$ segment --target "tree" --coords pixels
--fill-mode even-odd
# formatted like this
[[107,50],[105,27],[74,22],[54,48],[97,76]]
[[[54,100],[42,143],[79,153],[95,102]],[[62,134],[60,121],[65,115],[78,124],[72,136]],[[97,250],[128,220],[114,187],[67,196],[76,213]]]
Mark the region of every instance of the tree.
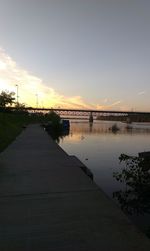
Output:
[[117,199],[121,206],[121,209],[125,211],[127,213],[131,215],[134,214],[139,214],[150,213],[150,158],[148,157],[142,157],[130,156],[123,154],[121,154],[119,158],[120,162],[124,162],[125,165],[122,170],[118,172],[114,172],[113,175],[116,179],[118,181],[124,184],[125,185],[124,189],[117,191],[113,193],[113,197]]
[[15,105],[15,108],[17,108],[17,110],[24,111],[25,109],[25,105],[26,104],[17,102]]
[[15,103],[15,106],[14,107],[16,108],[14,112],[22,114],[28,114],[28,110],[27,112],[26,107],[24,103],[20,103],[19,102]]
[[6,91],[2,91],[0,94],[0,107],[4,107],[11,106],[14,102],[15,104],[15,96],[14,98],[15,93],[13,92]]

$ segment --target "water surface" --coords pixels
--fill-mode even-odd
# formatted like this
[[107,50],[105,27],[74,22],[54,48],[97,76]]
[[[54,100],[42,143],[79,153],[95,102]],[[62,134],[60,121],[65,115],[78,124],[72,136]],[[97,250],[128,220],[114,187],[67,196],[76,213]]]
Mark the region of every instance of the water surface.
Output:
[[[132,129],[127,129],[125,123],[118,122],[102,121],[94,121],[93,125],[89,124],[89,122],[83,121],[71,121],[71,125],[69,134],[61,139],[59,143],[62,148],[70,155],[76,155],[84,164],[90,168],[94,175],[94,180],[98,185],[109,197],[113,198],[114,192],[125,189],[126,185],[117,181],[113,176],[113,173],[121,170],[122,166],[119,161],[119,156],[123,153],[129,155],[138,156],[138,152],[150,151],[150,123],[132,123]],[[147,233],[150,229],[150,215],[146,213],[142,212],[142,214],[138,215],[136,213],[129,216],[141,229]],[[114,123],[116,123],[120,130],[112,132],[111,128]]]

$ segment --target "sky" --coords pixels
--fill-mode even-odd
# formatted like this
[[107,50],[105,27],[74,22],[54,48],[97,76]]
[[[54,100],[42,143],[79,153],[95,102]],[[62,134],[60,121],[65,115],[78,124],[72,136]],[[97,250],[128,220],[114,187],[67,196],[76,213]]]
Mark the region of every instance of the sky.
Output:
[[36,106],[37,102],[39,107],[51,107],[108,110],[150,111],[150,14],[150,0],[0,0],[0,92],[4,90],[13,91],[16,93],[18,87],[19,102],[24,103],[28,106]]

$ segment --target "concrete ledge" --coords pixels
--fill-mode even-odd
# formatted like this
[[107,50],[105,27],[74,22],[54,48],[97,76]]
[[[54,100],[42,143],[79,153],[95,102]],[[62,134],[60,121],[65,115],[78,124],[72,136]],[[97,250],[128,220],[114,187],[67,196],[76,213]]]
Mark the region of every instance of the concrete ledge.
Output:
[[70,155],[71,160],[74,162],[77,167],[81,168],[84,173],[93,180],[94,178],[94,176],[90,169],[83,164],[76,156],[72,155]]

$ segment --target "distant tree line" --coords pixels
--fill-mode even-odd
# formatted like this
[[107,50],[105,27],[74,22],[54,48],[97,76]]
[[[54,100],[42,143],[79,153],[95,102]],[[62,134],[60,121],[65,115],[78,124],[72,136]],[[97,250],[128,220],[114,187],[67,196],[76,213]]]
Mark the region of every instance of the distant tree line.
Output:
[[119,115],[98,115],[97,118],[97,120],[101,120],[114,121],[122,121],[126,122],[127,118],[127,116],[125,115],[119,116],[121,115],[117,116]]
[[150,114],[144,114],[138,115],[134,114],[136,115],[132,114],[134,115],[130,114],[132,115],[121,115],[123,116],[117,115],[111,115],[97,116],[97,120],[101,120],[114,121],[120,121],[127,122],[128,124],[129,120],[131,122],[150,122]]

